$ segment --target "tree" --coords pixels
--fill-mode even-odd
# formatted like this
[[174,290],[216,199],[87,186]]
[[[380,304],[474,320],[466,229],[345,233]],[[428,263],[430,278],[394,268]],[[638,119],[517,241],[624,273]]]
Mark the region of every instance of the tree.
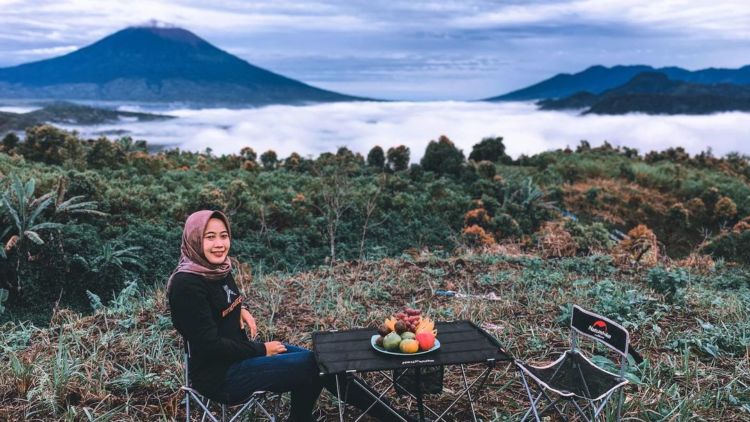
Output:
[[382,171],[385,165],[385,155],[383,150],[380,146],[376,146],[372,148],[369,152],[367,156],[367,165],[376,169],[379,171]]
[[91,143],[93,144],[86,154],[86,161],[91,167],[98,168],[118,168],[124,163],[126,156],[125,152],[121,149],[119,145],[110,141],[105,137],[101,137]]
[[378,198],[385,188],[388,175],[386,174],[381,174],[378,178],[378,186],[368,185],[362,193],[367,199],[364,205],[363,212],[364,220],[363,224],[359,250],[359,259],[364,261],[364,254],[365,242],[368,229],[381,224],[386,220],[382,220],[373,224],[369,223],[378,205]]
[[387,152],[387,166],[390,170],[394,172],[402,171],[407,170],[410,159],[410,149],[403,145],[393,148],[389,148]]
[[322,216],[325,225],[324,236],[328,239],[331,264],[336,261],[336,240],[339,227],[343,220],[344,216],[353,206],[353,200],[354,190],[351,177],[355,170],[355,162],[345,155],[321,154],[312,167],[313,174],[317,176],[312,188],[310,205]]
[[248,161],[255,162],[257,158],[257,153],[250,147],[243,147],[240,151],[240,156],[241,156],[243,160]]
[[464,161],[464,155],[462,151],[455,147],[452,141],[445,136],[441,136],[437,142],[431,140],[426,149],[425,154],[420,162],[425,171],[431,171],[437,174],[441,175],[445,174],[456,175],[460,173],[462,165]]
[[30,260],[29,252],[31,245],[43,245],[42,231],[61,229],[65,224],[51,221],[39,221],[45,216],[45,211],[49,209],[53,211],[55,215],[80,215],[84,214],[102,216],[107,215],[96,209],[97,203],[92,201],[82,202],[84,196],[76,196],[63,200],[66,189],[64,181],[60,179],[56,190],[47,193],[39,197],[33,197],[36,185],[35,179],[31,179],[24,183],[14,174],[11,178],[11,184],[1,197],[2,205],[11,220],[12,224],[0,235],[0,239],[4,239],[9,234],[13,233],[4,248],[0,248],[0,256],[6,257],[5,252],[15,248],[16,252],[16,285],[12,286],[16,292],[20,292],[20,270],[22,259]]
[[505,147],[502,137],[491,137],[482,139],[478,144],[473,145],[471,154],[469,155],[469,159],[477,162],[484,161],[489,161],[494,163],[499,162],[509,164],[512,160],[505,152]]
[[14,133],[10,131],[2,140],[2,150],[7,153],[14,149],[18,145],[20,141],[19,137]]
[[134,141],[130,136],[126,136],[122,137],[115,141],[115,143],[124,153],[128,154],[138,152],[148,153],[148,146],[146,140],[142,140]]
[[278,160],[276,152],[272,150],[269,150],[260,155],[260,159],[263,166],[266,170],[270,170],[276,167]]
[[50,125],[42,125],[27,129],[26,134],[25,141],[19,145],[19,152],[25,157],[30,160],[39,161],[49,164],[61,164],[66,161],[81,162],[85,161],[85,155],[82,143],[78,140],[74,134],[62,130]]
[[[54,193],[50,192],[39,197],[34,197],[35,180],[31,179],[24,184],[15,174],[11,179],[11,184],[7,191],[2,195],[2,204],[12,221],[12,225],[6,229],[2,235],[2,239],[9,234],[14,233],[8,244],[17,249],[16,270],[16,285],[12,287],[19,293],[21,289],[20,274],[21,259],[29,252],[29,242],[38,245],[44,244],[41,234],[42,230],[58,229],[62,227],[61,223],[47,222],[36,222],[42,218],[42,213],[54,203]],[[6,252],[0,247],[3,257]]]

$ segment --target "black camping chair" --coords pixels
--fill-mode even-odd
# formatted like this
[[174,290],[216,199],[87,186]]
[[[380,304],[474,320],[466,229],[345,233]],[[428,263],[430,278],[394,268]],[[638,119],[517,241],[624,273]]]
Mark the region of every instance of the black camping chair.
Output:
[[[189,342],[185,341],[184,366],[184,381],[181,390],[185,392],[186,421],[190,422],[190,405],[191,399],[195,401],[203,411],[201,418],[201,422],[208,418],[214,422],[232,422],[238,419],[244,412],[256,409],[260,411],[269,421],[275,422],[276,418],[273,413],[269,412],[264,405],[265,401],[279,397],[271,397],[272,393],[264,391],[258,391],[254,392],[243,402],[236,404],[218,403],[220,412],[220,415],[214,415],[210,409],[211,405],[211,400],[205,397],[191,386],[189,375],[189,370],[190,346]],[[227,415],[229,407],[235,408],[230,415]]]
[[[531,404],[522,421],[533,415],[537,422],[541,421],[540,416],[552,408],[565,420],[569,419],[564,415],[566,404],[571,403],[576,413],[589,422],[597,420],[611,397],[619,390],[616,420],[620,421],[624,387],[628,382],[624,377],[629,351],[629,333],[624,327],[604,317],[587,311],[574,304],[571,322],[571,349],[564,352],[562,356],[547,366],[533,366],[519,360],[514,361],[519,368],[523,384]],[[577,348],[578,334],[591,339],[600,342],[620,354],[620,374],[614,374],[598,367]],[[535,399],[526,377],[534,381],[541,389]],[[541,410],[536,409],[543,397],[550,403]],[[548,393],[553,393],[554,398]]]

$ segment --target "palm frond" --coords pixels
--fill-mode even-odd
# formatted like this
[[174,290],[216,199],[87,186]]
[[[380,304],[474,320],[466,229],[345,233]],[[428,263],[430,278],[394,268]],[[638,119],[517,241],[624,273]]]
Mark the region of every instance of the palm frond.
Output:
[[9,196],[7,194],[3,194],[2,201],[6,208],[6,209],[11,216],[15,223],[19,231],[23,229],[23,227],[20,216],[19,216],[17,211],[12,205]]
[[86,197],[83,195],[77,195],[79,196],[74,196],[58,204],[57,207],[58,210],[66,210],[71,206],[76,204],[74,203]]
[[49,205],[51,205],[54,199],[50,194],[46,199],[39,204],[36,208],[33,208],[33,210],[27,221],[27,225],[33,225],[35,220]]
[[35,244],[40,245],[44,244],[44,242],[39,235],[35,232],[30,230],[26,230],[24,233],[25,236],[35,243]]
[[60,229],[64,227],[64,224],[60,223],[49,222],[45,222],[33,226],[28,229],[34,231],[35,231],[47,229]]

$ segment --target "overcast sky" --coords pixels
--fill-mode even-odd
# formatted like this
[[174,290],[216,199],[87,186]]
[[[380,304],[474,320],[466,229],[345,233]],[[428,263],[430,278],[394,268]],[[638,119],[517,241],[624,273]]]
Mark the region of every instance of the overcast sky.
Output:
[[422,100],[447,99],[459,100],[484,98],[511,91],[563,72],[577,72],[591,65],[644,64],[699,69],[709,67],[739,67],[750,63],[750,4],[745,0],[586,0],[574,1],[394,0],[218,1],[197,1],[0,0],[0,66],[8,66],[60,55],[92,43],[117,30],[154,19],[191,30],[208,41],[256,65],[317,86],[350,94],[380,98]]

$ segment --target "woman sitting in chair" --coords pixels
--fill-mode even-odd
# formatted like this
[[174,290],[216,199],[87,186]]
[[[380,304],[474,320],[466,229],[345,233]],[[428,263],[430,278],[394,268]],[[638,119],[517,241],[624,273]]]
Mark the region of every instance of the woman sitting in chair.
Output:
[[[179,264],[168,280],[167,291],[173,325],[190,346],[190,379],[194,388],[210,399],[231,405],[240,403],[256,391],[291,392],[290,421],[313,421],[312,410],[323,386],[336,395],[335,381],[330,377],[321,377],[312,351],[277,341],[262,342],[250,341],[241,327],[241,322],[248,326],[253,338],[257,332],[256,325],[231,274],[231,264],[228,256],[231,240],[228,218],[219,211],[202,210],[189,216],[184,227]],[[359,389],[353,384],[348,393],[347,402],[365,410],[373,403],[364,390]],[[368,413],[381,420],[400,420],[379,402]]]

